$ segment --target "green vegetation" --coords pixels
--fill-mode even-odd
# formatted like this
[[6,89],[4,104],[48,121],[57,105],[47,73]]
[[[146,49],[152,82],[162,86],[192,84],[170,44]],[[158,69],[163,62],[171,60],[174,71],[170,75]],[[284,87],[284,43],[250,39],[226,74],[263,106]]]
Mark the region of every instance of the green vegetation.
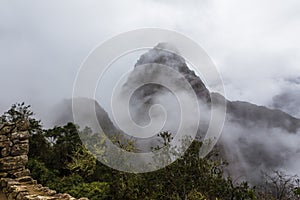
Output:
[[[251,187],[247,182],[238,183],[234,183],[230,177],[224,177],[223,171],[227,163],[220,158],[216,149],[203,159],[199,157],[199,150],[202,144],[199,140],[195,140],[183,156],[170,165],[164,168],[154,172],[141,174],[136,174],[121,172],[110,168],[96,160],[94,156],[84,147],[78,135],[79,131],[79,127],[72,123],[69,123],[64,126],[43,130],[39,120],[34,119],[30,107],[23,104],[16,104],[0,118],[2,122],[8,121],[25,120],[29,120],[30,124],[30,147],[28,167],[31,171],[32,177],[36,179],[42,184],[58,191],[68,193],[76,197],[87,197],[92,200],[111,199],[126,199],[130,200],[141,199],[167,199],[212,200],[221,199],[228,200],[233,199],[238,200],[249,199],[295,199],[299,198],[300,190],[298,186],[294,185],[294,181],[300,181],[294,177],[286,177],[281,174],[277,174],[281,179],[271,176],[268,177],[271,181],[266,180],[270,187],[259,190],[255,187]],[[112,141],[128,151],[135,151],[134,141],[123,140],[121,136],[116,136]],[[157,135],[161,138],[161,144],[153,148],[153,151],[169,145],[172,136],[167,132],[163,132]],[[105,148],[97,147],[97,142],[94,143],[96,149],[98,148],[100,153],[105,153]],[[91,134],[89,127],[82,130],[87,134]],[[157,158],[157,162],[163,162],[163,158]]]

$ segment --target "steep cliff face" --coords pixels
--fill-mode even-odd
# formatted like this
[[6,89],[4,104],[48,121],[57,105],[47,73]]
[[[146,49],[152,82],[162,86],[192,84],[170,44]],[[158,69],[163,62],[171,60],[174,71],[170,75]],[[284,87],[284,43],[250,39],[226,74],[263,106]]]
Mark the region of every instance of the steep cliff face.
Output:
[[[28,160],[29,142],[29,133],[28,131],[29,125],[27,121],[21,121],[14,123],[8,123],[0,124],[0,200],[35,200],[39,199],[48,200],[77,200],[68,194],[59,194],[55,191],[41,185],[37,183],[37,181],[32,179],[30,175],[30,171],[26,168],[26,164]],[[87,200],[87,198],[81,198],[81,200]]]
[[[158,64],[170,67],[175,70],[182,74],[189,83],[195,92],[198,98],[199,98],[206,102],[210,102],[210,95],[209,91],[205,86],[201,79],[196,75],[194,71],[190,70],[185,61],[183,57],[181,57],[179,52],[176,48],[171,45],[167,43],[160,43],[149,51],[141,56],[135,65],[135,68],[147,64]],[[139,91],[147,96],[152,95],[159,89],[159,85],[150,85]],[[142,76],[155,76],[155,73],[160,73],[159,69],[158,71],[148,72],[143,73],[145,74],[139,74]],[[129,76],[128,81],[125,85],[130,85],[131,78]],[[167,79],[172,77],[166,77]]]

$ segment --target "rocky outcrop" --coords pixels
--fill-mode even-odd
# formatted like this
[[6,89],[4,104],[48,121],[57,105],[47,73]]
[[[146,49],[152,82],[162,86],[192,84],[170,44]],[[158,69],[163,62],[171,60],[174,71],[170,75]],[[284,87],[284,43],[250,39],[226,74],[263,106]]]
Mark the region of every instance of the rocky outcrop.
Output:
[[[41,185],[37,183],[38,182],[30,177],[30,172],[25,166],[28,160],[29,142],[29,134],[28,130],[29,126],[28,122],[24,121],[20,121],[16,123],[10,123],[0,124],[0,199],[15,200],[77,200],[68,194],[59,194],[55,191]],[[82,198],[79,200],[87,200],[86,198]]]

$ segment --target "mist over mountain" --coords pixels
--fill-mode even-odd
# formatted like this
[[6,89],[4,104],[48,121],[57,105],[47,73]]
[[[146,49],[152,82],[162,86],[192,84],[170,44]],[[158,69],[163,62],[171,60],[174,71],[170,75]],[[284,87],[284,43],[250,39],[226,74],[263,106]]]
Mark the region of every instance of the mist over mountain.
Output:
[[[266,171],[278,169],[285,169],[290,170],[294,173],[299,173],[294,161],[298,160],[300,149],[289,140],[300,141],[299,133],[300,124],[300,120],[278,109],[271,109],[246,102],[226,100],[227,104],[227,116],[223,131],[218,145],[221,149],[221,153],[231,164],[228,168],[228,173],[243,180],[245,178],[254,182],[259,181],[262,171]],[[159,44],[141,57],[136,63],[135,68],[145,64],[161,64],[172,68],[184,75],[191,85],[196,94],[201,104],[205,103],[209,109],[210,103],[210,94],[220,98],[225,98],[217,93],[211,93],[197,75],[193,71],[189,69],[183,58],[177,54],[178,50],[174,51],[169,45],[163,44]],[[148,85],[140,88],[133,94],[131,107],[134,108],[138,107],[140,109],[131,109],[137,121],[147,120],[147,114],[151,105],[157,103],[156,99],[160,98],[160,102],[166,102],[168,110],[171,114],[167,116],[169,121],[178,121],[179,111],[172,115],[172,112],[178,108],[175,103],[162,96],[169,92],[160,86],[154,85]],[[139,74],[139,78],[146,76],[153,76],[160,71],[147,71],[146,69],[144,74]],[[135,77],[131,75],[124,87],[130,87],[131,82],[135,82]],[[200,123],[199,132],[207,130],[207,124]],[[165,130],[173,130],[177,127],[166,127]],[[209,110],[206,110],[207,114],[206,119],[210,118]]]
[[[58,126],[61,126],[71,121],[73,122],[74,120],[74,116],[72,110],[72,101],[77,104],[80,109],[80,113],[77,125],[79,125],[81,129],[87,127],[89,127],[95,131],[99,130],[97,123],[99,123],[104,132],[108,135],[112,135],[118,133],[119,131],[113,124],[113,123],[110,119],[106,111],[100,106],[98,102],[92,99],[84,98],[78,98],[74,99],[68,99],[64,100],[55,106],[54,111],[55,113],[59,113],[60,114],[52,119],[52,124],[54,124]],[[93,119],[93,114],[86,110],[88,106],[94,108],[97,116],[96,123]]]
[[274,96],[272,100],[273,100],[271,105],[270,106],[284,111],[294,116],[295,117],[300,118],[300,100],[299,102],[300,96],[300,77],[296,77],[292,79],[288,79],[284,81],[290,87],[284,87],[282,92]]
[[[227,115],[222,134],[217,146],[220,150],[223,157],[228,160],[230,164],[227,169],[227,173],[239,180],[246,179],[253,183],[259,183],[262,171],[269,171],[279,169],[292,173],[300,174],[300,152],[300,148],[298,145],[300,141],[300,119],[292,116],[278,109],[271,109],[264,106],[260,106],[246,102],[226,100],[227,104]],[[205,111],[205,115],[201,117],[198,135],[202,137],[207,129],[210,117],[211,95],[220,99],[226,98],[219,94],[209,91],[201,79],[188,66],[185,61],[180,55],[178,50],[170,45],[165,43],[160,43],[155,47],[142,55],[135,65],[133,70],[123,87],[123,91],[130,90],[135,81],[151,76],[156,77],[160,72],[159,68],[151,68],[146,66],[144,71],[135,74],[136,69],[144,65],[162,65],[170,67],[183,75],[190,84],[198,99],[201,109]],[[157,84],[148,84],[136,89],[131,98],[129,104],[130,115],[135,123],[142,126],[147,125],[150,121],[149,110],[152,105],[159,104],[164,108],[167,114],[167,119],[161,131],[176,132],[180,123],[180,105],[173,93],[167,88]],[[123,133],[109,118],[106,112],[96,101],[89,99],[79,99],[83,109],[82,125],[94,126],[88,122],[91,117],[88,113],[84,113],[85,104],[95,105],[98,120],[104,130],[108,134]],[[65,101],[59,109],[65,113],[57,120],[62,123],[72,120],[71,101]],[[138,144],[146,148],[148,148],[155,143],[155,137],[138,140]],[[171,80],[176,84],[176,81],[170,76],[164,79]]]

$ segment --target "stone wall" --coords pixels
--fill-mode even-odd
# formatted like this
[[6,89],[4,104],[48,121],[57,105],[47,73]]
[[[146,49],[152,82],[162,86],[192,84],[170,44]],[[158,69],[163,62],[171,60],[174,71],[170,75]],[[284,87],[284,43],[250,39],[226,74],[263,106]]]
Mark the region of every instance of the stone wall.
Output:
[[[77,200],[68,194],[59,194],[55,191],[41,185],[37,183],[38,182],[30,177],[30,171],[25,167],[28,160],[29,142],[29,134],[28,130],[29,124],[25,121],[21,121],[17,123],[10,123],[0,124],[0,199],[2,200],[5,198],[8,200],[60,200],[64,199],[67,200]],[[87,198],[82,198],[79,200],[87,200]]]

